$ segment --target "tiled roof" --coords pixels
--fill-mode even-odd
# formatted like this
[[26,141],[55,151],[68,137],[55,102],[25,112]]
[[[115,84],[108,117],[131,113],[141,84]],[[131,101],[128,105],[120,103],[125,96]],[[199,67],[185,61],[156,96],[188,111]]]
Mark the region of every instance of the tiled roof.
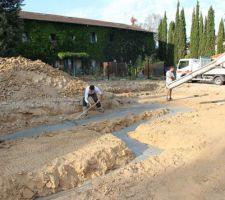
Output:
[[46,21],[51,22],[64,23],[77,24],[94,26],[109,27],[113,28],[131,30],[145,32],[150,32],[146,30],[139,27],[137,27],[125,24],[119,23],[108,22],[104,21],[87,19],[72,17],[62,16],[58,15],[46,14],[30,12],[25,11],[21,11],[20,13],[20,17],[23,19],[33,20]]

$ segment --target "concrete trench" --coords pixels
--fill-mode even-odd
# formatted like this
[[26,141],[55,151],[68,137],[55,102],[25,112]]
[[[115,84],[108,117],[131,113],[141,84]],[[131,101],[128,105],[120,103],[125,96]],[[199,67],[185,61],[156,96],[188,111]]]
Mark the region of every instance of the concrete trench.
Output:
[[[139,105],[134,105],[127,108],[123,108],[113,111],[106,112],[102,114],[96,114],[95,116],[91,116],[85,119],[65,121],[61,123],[51,125],[37,126],[39,127],[30,128],[26,130],[19,131],[12,134],[8,134],[6,135],[0,136],[0,141],[9,140],[14,140],[22,138],[26,138],[38,136],[49,132],[61,130],[70,128],[74,128],[74,127],[88,124],[94,122],[99,122],[104,120],[109,119],[120,117],[123,117],[131,113],[136,114],[138,114],[147,111],[153,111],[159,109],[164,109],[168,108],[164,105],[158,104],[141,104]],[[172,113],[173,113],[185,111],[184,109],[173,108],[169,108],[171,114]]]
[[[78,126],[85,125],[94,122],[99,122],[106,119],[110,119],[119,117],[123,117],[131,113],[136,114],[141,113],[147,111],[153,111],[159,109],[169,109],[169,113],[157,119],[161,119],[169,117],[179,112],[188,112],[192,110],[184,108],[165,107],[167,105],[157,104],[142,104],[140,105],[135,105],[127,108],[123,108],[115,111],[107,112],[86,118],[86,119],[66,121],[58,124],[41,126],[17,132],[13,134],[0,136],[0,141],[9,140],[15,140],[23,138],[35,137],[49,132],[71,128]],[[112,134],[123,141],[127,146],[128,148],[132,150],[136,157],[134,161],[141,161],[151,156],[161,154],[162,150],[142,143],[136,140],[129,137],[127,133],[133,131],[141,124],[147,122],[152,123],[155,119],[150,120],[143,120],[127,127],[114,132]]]
[[[149,104],[145,105],[135,105],[128,108],[124,108],[114,111],[110,112],[106,112],[103,114],[97,114],[96,116],[92,116],[86,119],[79,120],[67,121],[59,124],[42,126],[33,128],[26,130],[17,132],[13,134],[0,137],[0,140],[14,140],[22,138],[39,136],[39,135],[47,133],[53,131],[66,129],[82,125],[85,125],[94,122],[99,122],[103,120],[109,119],[126,116],[131,113],[138,114],[147,111],[153,111],[159,109],[168,109],[165,105],[155,104]],[[150,120],[143,120],[130,126],[121,129],[112,133],[115,136],[123,141],[127,146],[134,154],[136,158],[131,162],[140,162],[152,156],[159,155],[163,150],[151,146],[140,142],[136,140],[132,139],[128,136],[128,132],[134,131],[139,125],[146,122],[150,123],[156,120],[154,118]],[[37,198],[40,200],[44,200],[55,199],[62,196],[67,195],[74,192],[78,190],[87,190],[91,188],[91,182],[87,180],[82,186],[66,191],[61,192],[48,196],[49,197]],[[191,111],[187,109],[175,108],[169,107],[169,113],[158,118],[157,119],[161,119],[169,117],[179,112],[186,112]]]
[[[112,134],[120,139],[126,144],[128,148],[132,150],[135,155],[135,159],[130,162],[134,163],[143,161],[151,156],[155,156],[160,154],[163,150],[140,142],[136,140],[129,137],[128,133],[135,130],[140,124],[145,123],[151,123],[155,121],[156,120],[158,120],[170,117],[180,112],[188,112],[192,111],[190,109],[178,108],[169,108],[170,112],[167,114],[156,119],[144,120],[143,120],[128,127],[119,130],[112,133]],[[77,193],[84,192],[92,189],[92,184],[90,180],[85,182],[81,186],[65,191],[59,192],[55,194],[49,195],[51,196],[37,198],[36,200],[52,200],[64,198],[62,199],[69,198],[73,196]],[[167,108],[163,105],[157,105],[157,106],[152,109],[154,110],[160,108]],[[111,173],[110,171],[106,176]],[[97,179],[101,177],[99,177],[94,178]],[[144,106],[145,108],[149,106]]]

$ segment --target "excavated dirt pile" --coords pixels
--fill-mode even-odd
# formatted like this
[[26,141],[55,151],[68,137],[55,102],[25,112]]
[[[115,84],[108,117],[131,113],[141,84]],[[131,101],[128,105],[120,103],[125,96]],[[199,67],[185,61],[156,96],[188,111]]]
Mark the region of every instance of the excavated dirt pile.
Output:
[[39,60],[33,61],[20,57],[15,58],[0,58],[0,90],[1,92],[0,101],[13,100],[24,100],[31,99],[34,97],[51,97],[55,94],[49,93],[49,89],[55,89],[58,93],[62,93],[67,96],[73,95],[80,96],[83,90],[85,83],[80,80],[75,80],[67,74],[48,65]]
[[[0,58],[0,134],[5,134],[36,125],[43,124],[51,124],[65,119],[65,115],[70,115],[81,111],[82,97],[84,89],[88,84],[65,73],[48,65],[39,60],[34,61],[21,57],[14,57],[12,58]],[[106,92],[104,96],[105,100],[103,104],[105,108],[113,108],[125,103],[118,97],[117,98],[111,93]]]
[[81,95],[85,86],[85,82],[75,79],[67,74],[48,65],[39,60],[33,61],[20,57],[16,57],[14,58],[0,58],[0,130],[1,128],[0,134],[8,133],[35,125],[45,123],[53,123],[59,120],[59,116],[57,119],[54,117],[61,114],[75,112],[79,111]]

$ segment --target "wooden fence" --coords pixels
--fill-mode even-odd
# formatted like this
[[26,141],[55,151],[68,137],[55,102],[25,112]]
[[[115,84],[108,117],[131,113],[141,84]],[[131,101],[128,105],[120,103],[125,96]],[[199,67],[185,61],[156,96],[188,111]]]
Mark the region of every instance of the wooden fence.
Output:
[[165,71],[164,68],[164,63],[162,62],[157,62],[159,63],[149,64],[150,65],[146,64],[144,70],[144,75],[146,76],[150,75],[148,76],[160,77],[164,76]]
[[110,62],[104,62],[103,65],[103,70],[102,68],[103,76],[110,78],[108,77],[112,76],[119,77],[123,77],[128,76],[128,67],[126,63],[122,63]]

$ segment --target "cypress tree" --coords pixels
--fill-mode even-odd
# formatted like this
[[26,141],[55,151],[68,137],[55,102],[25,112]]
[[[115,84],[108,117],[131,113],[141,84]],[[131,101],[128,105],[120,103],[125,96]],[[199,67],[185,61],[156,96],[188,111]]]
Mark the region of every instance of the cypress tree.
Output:
[[186,25],[185,16],[184,9],[182,9],[180,15],[179,30],[179,34],[180,32],[179,36],[178,51],[178,60],[185,57],[186,53]]
[[205,17],[204,32],[203,39],[204,37],[203,43],[203,47],[202,52],[203,50],[203,55],[206,56],[207,54],[206,46],[207,42],[207,26],[208,22],[207,17]]
[[179,24],[180,20],[179,13],[180,12],[179,9],[180,5],[179,0],[178,0],[176,14],[175,25],[174,40],[174,63],[176,64],[178,61],[178,48],[179,46],[178,47],[179,43]]
[[212,5],[209,9],[208,13],[207,26],[207,35],[206,50],[206,54],[207,56],[211,56],[215,54],[215,25],[214,20],[215,16],[214,15],[214,11],[212,7]]
[[217,52],[218,54],[223,53],[225,49],[224,50],[224,45],[223,45],[225,37],[224,32],[224,23],[222,18],[221,21],[219,25],[219,29],[217,39]]
[[199,55],[199,43],[200,39],[199,32],[200,26],[199,28],[200,24],[200,18],[199,20],[200,16],[200,8],[199,1],[197,0],[196,10],[195,23],[195,28],[196,28],[195,32],[196,36],[195,35],[196,39],[195,38],[196,42],[196,46],[195,44],[196,48],[195,50],[196,52],[196,56],[198,59]]
[[22,25],[21,21],[19,17],[20,8],[22,4],[23,0],[10,0],[12,1],[6,0],[1,0],[0,3],[0,56],[11,56],[16,54],[16,49],[17,45],[21,42],[21,37]]
[[205,41],[204,34],[204,26],[202,13],[201,12],[200,18],[199,33],[199,54],[198,52],[199,56],[204,56]]
[[194,58],[195,57],[194,53],[195,45],[195,19],[196,17],[195,12],[195,8],[193,9],[192,18],[191,32],[190,37],[190,57]]
[[191,29],[190,46],[190,56],[193,58],[198,58],[199,56],[199,26],[199,3],[197,0],[197,3],[196,8],[194,8],[192,16],[192,25]]
[[175,64],[174,61],[174,38],[175,24],[172,20],[169,25],[168,40],[168,46],[167,44],[168,48],[167,61],[167,63],[169,66],[173,66]]
[[165,11],[164,17],[162,23],[162,49],[163,47],[162,52],[162,58],[163,58],[162,60],[166,61],[167,59],[167,18],[166,13]]
[[161,19],[159,24],[158,31],[158,56],[161,61],[162,59],[163,52],[163,48],[162,33],[162,28],[163,20]]
[[164,15],[164,18],[160,20],[160,23],[158,29],[158,45],[159,43],[158,55],[160,59],[160,60],[165,61],[167,60],[167,21],[166,12]]

